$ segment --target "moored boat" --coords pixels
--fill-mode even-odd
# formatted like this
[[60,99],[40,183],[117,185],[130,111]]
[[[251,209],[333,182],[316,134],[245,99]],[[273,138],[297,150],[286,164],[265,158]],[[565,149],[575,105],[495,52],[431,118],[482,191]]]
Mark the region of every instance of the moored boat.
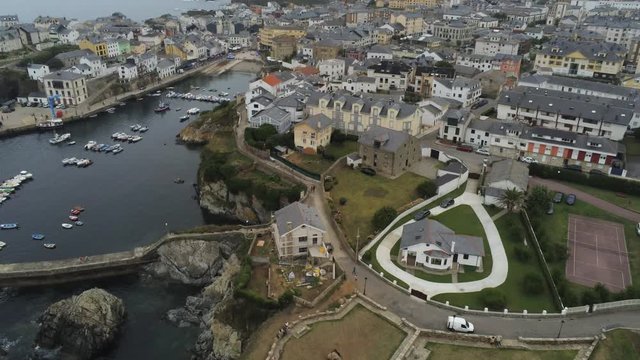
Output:
[[78,226],[82,226],[85,224],[81,221],[79,220],[75,222],[75,225]]
[[8,230],[9,229],[18,229],[19,227],[20,226],[16,223],[6,223],[4,224],[0,224],[0,229]]
[[0,241],[0,250],[2,250],[7,244],[4,242]]
[[43,247],[47,248],[48,249],[54,249],[56,248],[56,244],[54,243],[43,243]]
[[183,122],[189,119],[190,117],[189,115],[185,115],[180,117],[180,122]]
[[74,226],[72,224],[68,223],[62,223],[61,226],[65,229],[70,229]]
[[192,115],[198,114],[200,111],[200,109],[198,108],[192,108],[187,111],[187,114]]
[[52,144],[58,144],[67,140],[71,137],[71,134],[69,133],[65,133],[65,134],[58,135],[60,134],[55,134],[54,138],[49,139],[49,143]]
[[74,221],[78,221],[79,218],[77,217],[79,216],[71,215],[67,218],[69,218],[69,220]]
[[169,110],[170,110],[170,108],[169,104],[161,101],[158,106],[153,110],[157,113],[165,112]]
[[141,127],[138,131],[141,133],[143,133],[149,130],[149,128],[145,126]]
[[43,130],[54,129],[63,126],[63,123],[61,119],[51,119],[53,120],[48,120],[41,122],[37,124],[36,125],[37,128]]
[[32,234],[32,239],[35,240],[41,240],[45,238],[45,235],[40,233],[36,233]]
[[76,143],[76,141],[71,141],[67,142],[68,147],[69,146],[77,144]]

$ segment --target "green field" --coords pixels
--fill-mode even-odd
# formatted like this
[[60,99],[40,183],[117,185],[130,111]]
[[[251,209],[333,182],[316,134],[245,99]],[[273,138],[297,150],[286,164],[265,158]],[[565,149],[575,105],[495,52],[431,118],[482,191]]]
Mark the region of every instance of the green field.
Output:
[[478,360],[573,360],[577,353],[577,350],[541,350],[537,351],[527,350],[501,349],[483,348],[437,343],[427,343],[426,348],[431,351],[429,360],[469,359]]
[[[518,214],[511,213],[503,216],[495,222],[501,237],[509,263],[507,279],[498,289],[506,295],[509,310],[519,312],[526,309],[530,312],[552,311],[557,310],[554,304],[551,291],[545,282],[544,292],[537,295],[525,294],[522,288],[524,276],[529,273],[536,273],[542,275],[542,270],[531,245],[524,248],[529,254],[529,259],[525,262],[516,259],[515,252],[517,247],[522,247],[523,240],[513,234],[526,234],[525,230]],[[483,309],[484,306],[479,292],[469,293],[441,294],[434,297],[433,300],[443,302],[448,301],[453,305],[460,307],[467,305],[473,309]],[[509,226],[515,226],[517,230],[509,231]]]
[[621,207],[629,209],[633,211],[640,212],[640,197],[620,193],[613,191],[589,186],[570,182],[560,182],[566,185],[585,192],[596,197]]
[[614,330],[605,333],[606,339],[599,342],[590,359],[595,360],[616,360],[620,359],[631,360],[640,360],[640,335],[637,331],[623,330]]
[[[288,160],[306,170],[318,174],[322,174],[330,168],[335,161],[326,159],[321,154],[305,154],[301,152],[294,152],[286,157]],[[353,141],[346,141],[340,144],[336,143],[331,143],[324,150],[326,154],[331,156],[337,160],[338,159],[353,152],[357,152],[358,146],[357,142]]]
[[622,140],[626,148],[626,154],[629,155],[640,155],[640,141],[636,139],[634,138],[636,137],[626,137]]

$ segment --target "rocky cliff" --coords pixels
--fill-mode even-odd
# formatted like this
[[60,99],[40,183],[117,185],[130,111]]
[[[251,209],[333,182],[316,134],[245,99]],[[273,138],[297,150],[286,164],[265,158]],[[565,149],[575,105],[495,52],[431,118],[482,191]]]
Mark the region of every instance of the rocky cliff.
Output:
[[77,296],[62,300],[51,305],[40,318],[40,328],[36,338],[36,345],[45,348],[56,348],[60,347],[63,358],[74,359],[92,359],[108,348],[114,341],[119,329],[125,318],[125,308],[122,300],[101,289],[95,288],[86,291]]
[[212,214],[237,219],[243,222],[258,223],[264,223],[270,221],[270,212],[266,210],[259,200],[252,196],[250,197],[243,193],[233,194],[229,192],[226,185],[222,180],[217,182],[203,183],[200,189],[200,206]]

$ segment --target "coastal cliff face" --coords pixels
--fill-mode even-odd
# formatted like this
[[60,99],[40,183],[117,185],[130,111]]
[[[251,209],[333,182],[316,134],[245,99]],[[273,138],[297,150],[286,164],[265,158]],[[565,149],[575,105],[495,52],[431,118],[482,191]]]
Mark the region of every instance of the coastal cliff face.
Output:
[[270,212],[266,210],[259,200],[252,196],[251,197],[244,193],[232,194],[223,181],[206,183],[202,182],[200,189],[200,206],[212,214],[237,219],[243,222],[258,223],[264,223],[270,221]]
[[51,349],[60,347],[63,358],[72,359],[93,359],[114,342],[119,329],[125,318],[125,308],[122,300],[101,289],[95,288],[86,291],[77,296],[62,300],[51,305],[40,318],[41,325],[36,340],[36,345],[45,348]]

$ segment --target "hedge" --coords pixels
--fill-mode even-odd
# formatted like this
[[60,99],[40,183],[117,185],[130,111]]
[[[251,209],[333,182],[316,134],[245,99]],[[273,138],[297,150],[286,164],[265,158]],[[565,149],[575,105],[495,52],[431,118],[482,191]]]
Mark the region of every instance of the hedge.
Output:
[[633,195],[640,196],[640,184],[636,181],[628,180],[616,177],[596,174],[589,174],[566,168],[561,168],[540,164],[529,164],[529,171],[530,175],[548,179],[552,179],[570,182],[598,188],[613,189],[618,192],[624,193],[628,195]]

